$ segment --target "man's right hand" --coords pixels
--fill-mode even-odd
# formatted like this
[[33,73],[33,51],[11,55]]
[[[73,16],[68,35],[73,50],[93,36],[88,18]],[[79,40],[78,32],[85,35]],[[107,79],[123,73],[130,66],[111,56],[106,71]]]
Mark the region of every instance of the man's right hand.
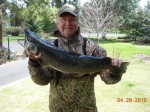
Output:
[[39,50],[36,45],[30,42],[27,42],[24,50],[24,55],[27,57],[29,57],[29,59],[33,60],[37,60],[35,59],[40,57],[40,53]]
[[34,60],[36,60],[36,58],[39,58],[40,54],[39,50],[35,45],[35,44],[28,42],[24,50],[24,55],[27,57],[29,57],[29,59]]
[[23,53],[24,53],[25,56],[32,60],[36,60],[35,55],[31,53],[25,48]]

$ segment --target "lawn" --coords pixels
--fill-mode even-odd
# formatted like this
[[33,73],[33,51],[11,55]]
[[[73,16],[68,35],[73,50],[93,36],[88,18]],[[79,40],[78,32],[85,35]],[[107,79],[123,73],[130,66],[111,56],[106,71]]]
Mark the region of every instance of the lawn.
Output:
[[[107,56],[114,57],[119,57],[124,59],[130,61],[130,64],[128,68],[126,73],[123,75],[122,79],[119,83],[112,85],[107,85],[101,80],[99,76],[98,75],[95,79],[95,91],[98,110],[98,112],[150,112],[150,71],[149,69],[150,63],[146,61],[139,60],[133,57],[137,54],[145,54],[150,55],[150,47],[148,46],[134,45],[129,43],[107,42],[103,42],[99,44],[109,52]],[[9,85],[5,87],[0,88],[0,112],[49,112],[48,108],[49,86],[50,85],[44,86],[39,86],[33,83],[31,79],[29,77],[25,79],[18,81]]]
[[122,80],[118,83],[114,85],[106,85],[98,78],[96,78],[95,85],[95,89],[97,101],[97,105],[99,110],[99,112],[150,112],[150,73],[149,68],[150,64],[139,61],[132,61],[129,66],[127,72],[123,75]]
[[107,50],[108,54],[108,56],[114,57],[129,58],[135,58],[133,57],[137,54],[143,54],[150,55],[150,46],[140,45],[136,45],[131,43],[117,42],[111,42],[109,43],[103,42],[99,44],[101,46]]
[[7,42],[9,38],[9,41],[18,41],[18,39],[24,39],[26,37],[22,36],[15,36],[7,35],[9,36],[4,36],[3,38],[3,42]]

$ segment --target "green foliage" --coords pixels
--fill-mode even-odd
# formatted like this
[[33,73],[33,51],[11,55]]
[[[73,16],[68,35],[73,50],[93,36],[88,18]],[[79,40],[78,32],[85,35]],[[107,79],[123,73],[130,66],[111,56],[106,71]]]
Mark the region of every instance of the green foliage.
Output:
[[54,0],[55,4],[56,7],[59,8],[64,4],[69,3],[70,4],[74,4],[76,7],[77,5],[76,4],[78,4],[79,0]]
[[131,24],[131,29],[132,27],[131,31],[132,29],[131,34],[138,36],[143,36],[143,33],[146,37],[146,35],[149,36],[150,36],[150,32],[149,34],[150,29],[147,27],[150,27],[146,25],[150,25],[150,22],[146,16],[145,18],[145,15],[143,11],[141,10],[140,9],[136,15],[135,14],[134,20]]
[[150,19],[149,21],[150,15],[150,2],[148,2],[147,7],[146,5],[144,9],[139,7],[138,8],[133,14],[132,12],[132,16],[130,15],[131,16],[126,16],[129,18],[125,18],[124,23],[120,28],[120,30],[128,34],[130,36],[128,36],[129,38],[127,39],[132,39],[136,41],[138,40],[139,41],[146,43],[150,43]]
[[43,30],[43,31],[48,32],[50,32],[56,30],[56,23],[57,9],[55,8],[47,8],[47,10],[44,10],[41,14],[41,15],[43,18],[42,22],[44,23]]
[[42,30],[43,26],[44,26],[42,22],[40,21],[36,21],[31,20],[27,21],[27,24],[30,29],[35,32],[43,31]]
[[10,21],[12,26],[20,26],[25,20],[27,27],[28,27],[32,30],[36,32],[44,31],[46,32],[56,29],[55,23],[56,23],[57,8],[51,8],[51,3],[50,5],[51,0],[37,0],[36,2],[32,0],[21,0],[24,1],[24,5],[22,6],[18,4],[13,0],[13,2],[11,2],[7,1],[7,6],[10,11]]
[[127,31],[129,27],[130,28],[130,26],[128,26],[128,25],[134,16],[137,8],[138,6],[138,2],[141,0],[128,0],[128,2],[125,0],[122,1],[122,6],[121,6],[123,10],[121,10],[122,15],[123,16],[119,17],[121,25],[119,25],[119,29],[124,32],[124,31],[128,33]]
[[8,13],[10,20],[10,25],[13,26],[19,26],[23,20],[22,11],[23,11],[23,7],[19,7],[18,5],[13,2],[7,2],[6,6],[10,11],[9,15]]
[[19,36],[19,35],[22,31],[20,27],[7,26],[7,28],[6,26],[4,30],[5,34],[6,34],[14,36]]
[[[57,8],[59,8],[63,5],[62,4],[61,0],[54,0],[55,3]],[[64,0],[64,1],[65,1],[66,0]]]
[[22,15],[25,15],[24,20],[25,21],[27,22],[28,26],[32,31],[39,32],[43,31],[45,32],[49,32],[56,29],[56,24],[55,26],[57,13],[57,8],[51,8],[50,5],[48,5],[44,3],[41,1],[38,2],[33,4],[29,3],[28,2],[27,8],[23,11]]

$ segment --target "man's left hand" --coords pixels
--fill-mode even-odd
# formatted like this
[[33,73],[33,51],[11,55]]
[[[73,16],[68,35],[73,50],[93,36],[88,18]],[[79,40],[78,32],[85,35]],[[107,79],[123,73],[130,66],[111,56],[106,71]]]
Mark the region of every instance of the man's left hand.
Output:
[[118,58],[112,58],[111,65],[112,63],[112,66],[120,67],[122,63],[122,60]]

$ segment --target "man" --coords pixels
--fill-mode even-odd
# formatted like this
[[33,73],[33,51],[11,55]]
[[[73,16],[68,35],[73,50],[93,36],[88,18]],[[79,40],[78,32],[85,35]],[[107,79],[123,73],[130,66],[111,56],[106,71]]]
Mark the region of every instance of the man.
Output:
[[[32,54],[28,51],[27,52],[29,56],[29,66],[28,66],[31,77],[34,82],[40,85],[46,85],[50,83],[50,87],[49,106],[50,112],[97,112],[95,96],[94,89],[94,79],[96,75],[100,75],[101,78],[105,83],[110,84],[114,84],[120,81],[121,77],[121,74],[116,74],[111,70],[105,70],[102,72],[98,74],[99,73],[91,74],[83,74],[85,75],[77,74],[68,74],[62,73],[51,68],[44,68],[36,61],[36,57],[40,58],[39,57]],[[58,31],[54,33],[55,35],[59,36],[58,39],[51,43],[55,44],[54,45],[66,50],[66,51],[73,52],[86,55],[100,57],[106,57],[106,51],[102,48],[89,39],[87,39],[83,38],[80,34],[79,23],[79,19],[78,14],[74,6],[67,4],[66,4],[59,10],[58,14],[58,18],[57,23]],[[112,59],[112,65],[115,66],[120,67],[122,61],[118,59]],[[43,55],[45,54],[40,54]]]

